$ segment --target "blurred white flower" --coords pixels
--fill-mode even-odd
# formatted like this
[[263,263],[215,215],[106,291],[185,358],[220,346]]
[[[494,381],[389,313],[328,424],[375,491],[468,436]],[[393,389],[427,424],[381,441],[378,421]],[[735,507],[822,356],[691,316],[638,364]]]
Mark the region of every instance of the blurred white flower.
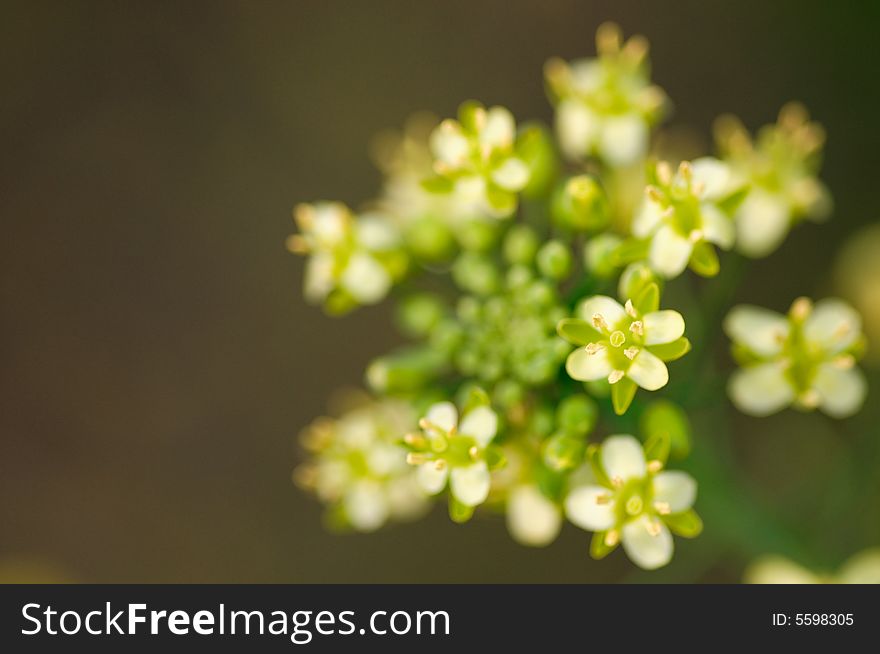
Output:
[[303,445],[312,453],[312,459],[295,470],[296,482],[315,493],[330,509],[332,517],[359,531],[374,531],[390,520],[402,520],[420,517],[427,509],[429,500],[416,481],[415,471],[406,463],[406,450],[399,442],[403,434],[414,425],[415,415],[406,404],[391,400],[366,402],[335,419],[319,418],[302,433]]
[[551,98],[556,106],[556,130],[561,149],[566,156],[575,160],[595,155],[612,166],[626,166],[644,157],[648,149],[651,127],[661,118],[666,101],[665,93],[649,81],[648,43],[643,37],[635,36],[623,43],[619,27],[607,22],[598,29],[596,37],[598,57],[567,62],[553,58],[545,65],[545,77]]
[[304,291],[307,301],[315,303],[330,303],[329,308],[344,310],[354,305],[374,304],[385,297],[396,279],[400,278],[405,270],[406,264],[398,230],[385,217],[377,214],[366,214],[356,218],[344,204],[333,202],[297,205],[294,214],[300,232],[288,238],[287,247],[292,252],[309,256],[305,272]]
[[483,214],[499,218],[509,217],[516,209],[518,202],[517,193],[523,189],[529,181],[531,172],[527,164],[515,154],[516,128],[513,116],[506,108],[497,106],[487,109],[475,102],[465,102],[459,110],[458,120],[446,119],[430,135],[430,147],[434,157],[433,170],[439,177],[431,183],[437,192],[448,194],[465,204],[480,207]]
[[841,418],[854,414],[861,408],[868,388],[864,376],[855,364],[863,345],[860,315],[843,301],[833,298],[822,300],[813,305],[808,298],[798,298],[792,305],[787,317],[763,308],[747,305],[735,306],[725,318],[724,330],[734,343],[734,354],[743,367],[730,378],[728,392],[733,402],[742,412],[757,416],[769,415],[791,405],[807,410],[818,408],[832,417]]
[[754,142],[739,120],[731,116],[722,116],[716,123],[716,140],[723,159],[729,165],[736,181],[750,189],[734,214],[737,229],[736,248],[744,255],[761,258],[771,253],[782,243],[792,226],[803,219],[820,220],[827,218],[831,210],[831,197],[826,187],[817,177],[821,161],[821,152],[824,142],[824,130],[816,122],[810,122],[805,108],[795,102],[781,108],[777,124],[762,127]]
[[536,547],[544,546],[555,540],[561,528],[562,518],[560,509],[553,501],[548,498],[533,484],[521,484],[511,489],[507,500],[506,513],[507,528],[512,538],[521,544]]

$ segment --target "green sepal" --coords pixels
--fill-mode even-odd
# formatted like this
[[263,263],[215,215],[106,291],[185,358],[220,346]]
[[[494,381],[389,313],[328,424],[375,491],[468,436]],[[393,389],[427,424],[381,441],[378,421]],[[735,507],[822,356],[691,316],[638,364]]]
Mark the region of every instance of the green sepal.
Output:
[[488,183],[486,190],[486,199],[491,207],[500,214],[507,216],[513,213],[517,206],[517,195],[492,183]]
[[704,277],[712,277],[718,274],[720,267],[718,256],[713,245],[706,241],[698,241],[694,246],[689,262],[690,268],[698,274]]
[[689,352],[692,348],[690,341],[685,337],[682,337],[669,343],[648,346],[647,349],[653,354],[662,360],[667,362],[677,360]]
[[720,210],[729,216],[736,211],[748,195],[751,189],[748,185],[745,185],[734,191],[716,203],[716,204]]
[[633,400],[638,387],[636,383],[626,377],[624,377],[614,384],[613,383],[611,392],[613,408],[617,415],[623,415],[629,407]]
[[683,512],[662,516],[662,519],[673,533],[686,538],[695,538],[703,531],[703,522],[697,513],[693,509],[689,509]]
[[461,524],[470,520],[473,516],[475,507],[466,505],[458,501],[455,497],[450,494],[448,505],[450,518],[455,522]]
[[691,426],[686,412],[678,405],[668,400],[660,399],[651,403],[641,415],[639,424],[641,432],[649,441],[658,435],[663,434],[668,436],[671,456],[676,459],[684,459],[691,451]]
[[630,263],[646,259],[648,255],[650,243],[648,240],[642,240],[631,238],[626,240],[618,246],[611,258],[618,266],[623,266]]
[[565,433],[556,433],[542,444],[542,460],[547,467],[554,471],[561,471],[570,470],[578,466],[584,459],[584,440]]
[[462,102],[458,109],[458,119],[465,131],[472,133],[476,133],[478,129],[476,117],[477,113],[486,109],[483,104],[475,100],[469,100]]
[[491,402],[489,395],[482,387],[473,384],[467,386],[459,397],[461,398],[461,412],[463,416],[479,406],[489,406]]
[[559,321],[556,329],[559,336],[572,344],[580,346],[584,346],[591,342],[598,342],[603,336],[594,328],[584,320],[573,318],[566,318]]
[[649,283],[642,289],[637,298],[633,300],[634,308],[642,315],[654,312],[659,309],[660,299],[660,292],[658,284],[654,283]]
[[489,445],[485,450],[484,455],[484,459],[489,470],[492,471],[502,468],[506,465],[507,461],[502,449],[493,445]]
[[612,487],[610,480],[605,472],[601,462],[601,449],[599,445],[595,444],[589,444],[586,449],[586,458],[590,465],[592,473],[600,485],[610,488]]
[[600,560],[606,557],[616,549],[619,543],[616,543],[612,546],[608,546],[605,542],[607,531],[603,531],[599,532],[594,532],[590,546],[590,556],[596,560]]
[[645,456],[648,461],[656,460],[665,465],[669,457],[671,446],[671,436],[669,432],[664,430],[659,430],[650,435],[644,446]]

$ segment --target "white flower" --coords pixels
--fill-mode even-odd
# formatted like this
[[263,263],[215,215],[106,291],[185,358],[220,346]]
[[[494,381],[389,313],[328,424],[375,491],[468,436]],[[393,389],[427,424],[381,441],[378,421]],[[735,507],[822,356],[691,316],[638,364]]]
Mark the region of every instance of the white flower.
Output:
[[[605,379],[613,386],[630,383],[650,391],[655,391],[668,384],[669,374],[664,360],[676,359],[688,351],[689,343],[683,338],[685,323],[680,313],[672,310],[653,310],[642,313],[629,300],[624,307],[611,297],[596,295],[582,302],[578,309],[579,319],[561,321],[559,328],[560,334],[571,342],[581,346],[569,355],[565,366],[569,376],[580,381],[594,381]],[[619,412],[625,411],[632,395]]]
[[752,563],[746,571],[744,577],[746,583],[757,584],[880,584],[880,548],[872,548],[853,555],[841,567],[836,574],[816,573],[801,566],[784,557],[773,555],[764,556]]
[[662,89],[651,84],[648,74],[647,43],[642,37],[632,37],[624,44],[618,27],[609,23],[600,27],[597,33],[597,58],[579,60],[567,63],[557,59],[549,60],[545,68],[545,76],[556,106],[556,130],[561,149],[567,157],[575,160],[594,155],[614,166],[628,165],[644,157],[648,147],[651,127],[661,117],[666,99]]
[[542,493],[534,484],[521,484],[511,489],[508,496],[506,518],[508,531],[515,540],[524,545],[539,547],[551,543],[557,536],[561,528],[562,519],[559,507]]
[[577,526],[596,533],[594,539],[603,555],[621,543],[629,558],[643,569],[655,569],[666,565],[672,558],[674,547],[670,527],[681,535],[692,537],[698,534],[701,524],[691,508],[696,497],[696,482],[686,472],[664,472],[659,461],[646,462],[642,445],[633,437],[626,434],[607,437],[596,457],[597,474],[579,476],[583,478],[573,485],[564,502],[566,517]]
[[651,268],[668,278],[676,277],[690,265],[699,273],[707,276],[717,273],[717,258],[711,244],[727,249],[733,246],[735,237],[734,223],[716,204],[731,192],[729,167],[716,159],[706,157],[690,162],[682,162],[675,174],[665,161],[656,165],[656,183],[647,187],[646,196],[632,223],[632,234],[639,239],[650,239],[648,258]]
[[748,193],[734,214],[737,234],[736,243],[737,250],[750,257],[763,257],[778,248],[792,227],[803,219],[821,220],[827,217],[831,209],[831,198],[826,188],[817,177],[825,131],[816,123],[810,122],[806,111],[800,104],[792,103],[781,108],[777,124],[761,128],[755,143],[738,119],[731,116],[721,117],[716,124],[716,139],[724,160],[730,165],[732,173],[742,186],[748,186]]
[[355,218],[347,207],[339,203],[324,202],[313,204],[300,204],[295,211],[295,218],[301,232],[288,238],[288,249],[296,253],[309,255],[305,273],[304,292],[307,300],[315,303],[326,302],[336,294],[340,294],[353,304],[373,304],[384,298],[405,267],[400,264],[401,246],[398,230],[381,215],[371,214]]
[[857,312],[839,299],[820,300],[814,307],[807,298],[799,298],[793,304],[787,316],[754,306],[744,305],[734,307],[725,319],[724,329],[734,344],[734,351],[744,366],[732,375],[728,388],[731,399],[740,410],[751,415],[767,416],[793,404],[804,409],[819,409],[833,417],[842,418],[857,412],[864,402],[867,386],[864,376],[855,366],[856,356],[862,344],[861,319]]
[[468,410],[459,422],[457,408],[450,402],[441,402],[431,406],[426,415],[419,423],[422,429],[423,435],[408,435],[406,441],[413,449],[408,458],[411,464],[418,466],[417,478],[424,491],[430,494],[440,493],[448,485],[451,493],[458,502],[467,507],[474,507],[484,502],[488,496],[491,482],[489,467],[485,458],[486,450],[497,433],[498,417],[488,406],[480,405]]
[[451,188],[442,189],[447,193],[452,192],[457,202],[478,207],[483,215],[506,219],[517,208],[517,193],[525,187],[532,173],[527,164],[515,154],[516,128],[513,116],[507,109],[497,106],[486,109],[478,103],[470,102],[461,106],[458,120],[446,119],[430,134],[430,147],[434,157],[433,169],[436,174],[452,183]]
[[376,530],[390,520],[404,520],[420,517],[428,507],[427,495],[416,482],[416,473],[406,462],[406,451],[397,441],[414,422],[414,415],[407,405],[390,400],[363,403],[336,419],[324,418],[317,420],[303,432],[303,443],[313,454],[312,460],[296,469],[295,478],[301,485],[315,492],[319,499],[330,507],[331,513],[355,530],[367,532]]

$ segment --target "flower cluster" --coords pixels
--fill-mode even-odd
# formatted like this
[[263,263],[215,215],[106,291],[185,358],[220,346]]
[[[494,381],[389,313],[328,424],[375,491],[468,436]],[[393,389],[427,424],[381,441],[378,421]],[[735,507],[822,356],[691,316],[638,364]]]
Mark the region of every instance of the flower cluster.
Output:
[[300,232],[289,237],[287,244],[289,251],[309,255],[304,284],[305,297],[311,302],[322,303],[332,312],[343,312],[357,305],[373,304],[383,299],[395,281],[404,275],[407,265],[407,255],[401,247],[398,231],[379,215],[366,215],[355,217],[345,205],[333,202],[323,202],[314,204],[300,204],[293,213]]
[[[687,270],[707,278],[724,273],[736,250],[755,256],[770,252],[798,220],[823,216],[830,201],[817,177],[821,130],[799,108],[784,108],[777,125],[762,130],[754,143],[730,117],[718,122],[719,156],[665,162],[652,147],[652,135],[669,106],[664,92],[650,82],[647,42],[640,36],[624,40],[617,26],[600,27],[595,58],[566,63],[555,59],[546,64],[546,83],[555,114],[555,131],[537,121],[517,125],[509,109],[469,101],[461,105],[456,119],[414,118],[402,133],[381,138],[375,152],[386,181],[358,215],[338,203],[301,204],[295,212],[299,231],[287,242],[291,251],[307,254],[305,296],[335,314],[393,297],[398,327],[410,342],[371,361],[365,380],[375,399],[341,418],[319,420],[306,433],[312,458],[296,476],[328,506],[334,523],[370,531],[390,519],[416,515],[435,498],[443,498],[453,521],[466,522],[478,511],[503,513],[512,538],[528,546],[548,546],[560,533],[565,520],[594,533],[591,554],[602,559],[619,545],[637,566],[653,570],[671,561],[674,535],[696,537],[703,525],[695,510],[698,482],[687,473],[666,471],[667,459],[686,460],[693,440],[686,407],[716,387],[704,378],[717,374],[714,357],[707,356],[728,300],[703,303],[704,284],[692,284]],[[855,412],[864,401],[866,382],[854,365],[863,348],[859,316],[840,301],[797,301],[787,317],[753,307],[736,307],[723,323],[741,367],[730,379],[730,397],[744,412],[764,416],[791,404],[841,418]]]
[[854,364],[864,347],[860,316],[849,306],[839,299],[824,299],[813,305],[809,298],[796,299],[785,316],[763,308],[745,305],[734,307],[725,319],[724,328],[733,343],[733,354],[743,367],[731,377],[729,388],[731,399],[742,412],[760,416],[769,415],[791,405],[807,410],[818,409],[833,417],[846,417],[858,411],[864,400],[867,389],[865,378]]
[[313,460],[295,469],[294,478],[301,486],[314,491],[329,508],[328,519],[332,525],[367,532],[376,530],[390,520],[414,519],[424,514],[428,506],[427,498],[418,485],[416,475],[405,462],[406,451],[399,442],[401,433],[411,427],[415,419],[413,411],[407,404],[394,400],[370,401],[361,401],[338,418],[319,418],[303,431],[301,438],[304,447],[313,454]]
[[608,22],[599,28],[596,40],[598,57],[567,63],[559,59],[551,59],[544,69],[549,93],[556,107],[556,128],[561,149],[566,156],[575,160],[595,156],[611,165],[624,166],[638,162],[647,152],[651,128],[661,117],[667,103],[665,93],[649,80],[648,44],[644,38],[636,36],[623,43],[619,27]]
[[777,124],[763,127],[754,143],[738,119],[729,115],[719,118],[716,125],[716,139],[722,157],[729,165],[734,179],[749,191],[735,213],[737,249],[748,257],[765,257],[779,246],[793,225],[804,219],[823,220],[830,214],[831,200],[828,190],[817,177],[825,132],[816,122],[810,122],[806,110],[798,103],[790,103],[781,109]]

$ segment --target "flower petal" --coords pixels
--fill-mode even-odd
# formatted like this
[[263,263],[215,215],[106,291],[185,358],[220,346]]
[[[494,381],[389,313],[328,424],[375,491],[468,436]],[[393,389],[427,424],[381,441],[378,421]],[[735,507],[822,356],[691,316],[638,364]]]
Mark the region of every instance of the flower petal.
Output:
[[674,548],[672,536],[665,524],[657,518],[651,518],[645,514],[624,525],[621,536],[622,545],[627,555],[635,564],[644,569],[651,570],[659,568],[667,564],[671,560]]
[[729,189],[731,174],[729,166],[723,162],[713,157],[703,157],[691,161],[692,178],[695,183],[702,184],[704,188],[702,197],[708,200],[716,199],[720,197]]
[[614,166],[624,166],[634,162],[646,152],[649,138],[649,131],[645,120],[639,115],[635,113],[607,118],[603,123],[600,136],[599,148],[601,156],[610,164]]
[[672,310],[663,310],[644,314],[643,319],[645,344],[650,345],[665,344],[674,341],[683,336],[685,329],[685,323],[683,317],[679,312]]
[[493,171],[491,176],[493,181],[499,186],[510,191],[520,191],[527,183],[530,176],[530,170],[526,163],[520,159],[515,157],[510,157],[499,167]]
[[668,383],[669,377],[668,370],[664,362],[658,357],[646,349],[642,349],[635,357],[626,372],[626,376],[645,390],[654,391],[660,389]]
[[578,100],[570,99],[562,102],[558,105],[556,113],[556,129],[561,151],[570,159],[582,158],[590,151],[598,133],[600,125],[598,117],[584,104]]
[[345,513],[352,526],[357,530],[367,532],[376,530],[384,524],[388,517],[389,511],[387,501],[380,485],[376,482],[365,480],[357,483],[347,494],[344,500]]
[[867,391],[867,384],[861,371],[854,367],[846,369],[841,368],[832,363],[824,363],[819,366],[811,388],[818,393],[820,400],[819,406],[824,413],[836,418],[843,418],[852,415],[858,411],[864,402]]
[[611,435],[601,445],[601,457],[602,467],[610,479],[618,478],[624,481],[633,478],[643,478],[646,473],[646,465],[643,448],[640,442],[631,435]]
[[484,448],[495,436],[497,431],[498,419],[497,415],[492,409],[487,406],[478,406],[465,414],[459,426],[459,433],[474,438]]
[[603,501],[599,498],[610,498],[611,493],[608,489],[595,485],[587,485],[575,488],[567,495],[564,505],[566,515],[570,522],[583,529],[593,531],[601,531],[613,527],[616,521],[613,500]]
[[818,301],[804,324],[804,338],[824,351],[830,354],[836,354],[850,347],[859,337],[861,333],[861,317],[853,308],[843,301],[835,298],[829,298]]
[[470,144],[461,127],[457,122],[450,120],[445,120],[431,133],[430,142],[431,149],[436,159],[453,168],[457,168],[463,164],[467,157],[470,150]]
[[667,278],[674,278],[683,272],[687,265],[693,249],[693,242],[681,235],[668,225],[663,225],[657,230],[652,239],[649,252],[649,260],[652,267]]
[[641,204],[634,217],[631,227],[633,235],[638,238],[647,238],[657,227],[661,223],[663,210],[659,204],[649,199],[645,199]]
[[746,347],[755,354],[765,357],[775,356],[781,352],[784,344],[789,335],[790,327],[788,320],[783,316],[775,312],[763,308],[750,305],[740,305],[733,308],[727,315],[723,324],[723,329],[731,340]]
[[593,354],[588,353],[585,348],[581,347],[571,353],[568,357],[566,363],[566,370],[570,377],[579,381],[595,381],[601,379],[607,378],[613,369],[608,354],[607,350],[603,349]]
[[618,302],[610,297],[602,295],[595,295],[581,302],[578,308],[578,314],[584,321],[591,322],[594,314],[600,314],[611,326],[615,326],[627,318],[626,312],[623,306]]
[[510,111],[503,107],[496,106],[489,109],[486,113],[486,121],[479,135],[479,140],[481,144],[488,145],[492,147],[506,147],[512,145],[514,140],[516,127],[514,118]]
[[735,371],[731,377],[728,387],[728,393],[731,399],[738,409],[744,413],[760,417],[772,414],[790,405],[795,397],[795,392],[784,373],[784,364],[780,362],[770,362]]
[[485,461],[480,461],[465,467],[454,467],[450,474],[450,485],[451,491],[458,501],[467,506],[477,506],[487,498],[490,487],[490,474]]
[[706,240],[715,244],[724,249],[730,249],[733,245],[735,241],[736,231],[735,225],[732,220],[721,211],[717,206],[710,204],[703,204],[701,207],[702,227],[704,234]]
[[456,427],[458,422],[458,411],[453,403],[447,401],[434,404],[429,409],[425,417],[428,422],[447,432]]
[[391,277],[382,265],[373,257],[364,253],[356,253],[350,258],[339,283],[359,302],[363,304],[370,304],[378,302],[386,295],[392,284]]
[[417,480],[422,489],[427,493],[433,495],[442,491],[446,484],[449,473],[449,469],[445,466],[440,469],[438,469],[434,462],[430,461],[417,466]]
[[753,584],[817,584],[822,582],[818,576],[782,556],[769,555],[760,558],[748,568],[744,576],[746,583]]
[[736,240],[737,250],[750,257],[762,257],[768,255],[780,245],[789,231],[791,219],[790,207],[783,197],[758,189],[752,189],[734,215],[737,235]]
[[562,521],[559,508],[545,496],[533,485],[522,485],[511,490],[507,505],[507,527],[513,539],[522,544],[532,546],[545,546],[554,540],[560,531]]
[[840,583],[849,584],[880,584],[880,548],[873,548],[861,552],[851,557],[843,566],[838,575],[838,579]]
[[656,475],[653,480],[654,500],[668,504],[672,513],[677,513],[690,509],[696,498],[697,486],[696,482],[689,474],[679,471],[665,471]]

